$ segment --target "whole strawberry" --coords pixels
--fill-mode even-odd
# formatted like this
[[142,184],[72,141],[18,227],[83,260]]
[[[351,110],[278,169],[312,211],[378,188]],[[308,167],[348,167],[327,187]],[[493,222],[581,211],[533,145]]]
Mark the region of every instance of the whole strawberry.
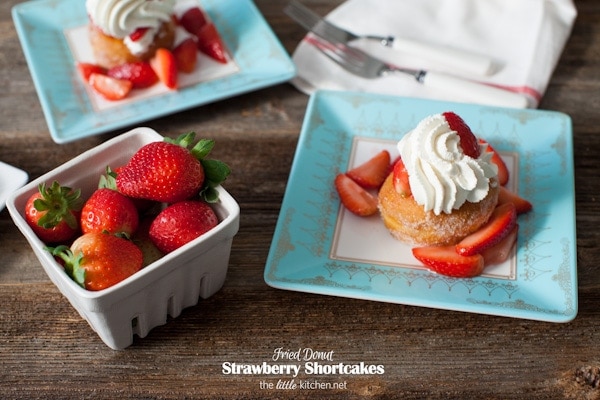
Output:
[[131,199],[119,192],[115,190],[107,188],[98,188],[90,197],[84,205],[81,213],[80,224],[83,233],[96,232],[107,232],[113,234],[124,234],[130,237],[137,229],[139,222],[139,217],[137,208]]
[[62,186],[55,180],[49,188],[43,183],[38,186],[38,191],[30,196],[25,206],[25,218],[28,224],[40,239],[44,242],[49,244],[54,243],[61,243],[72,239],[79,230],[79,215],[83,201],[80,197],[80,190],[74,190],[69,187]]
[[135,244],[124,238],[106,233],[92,232],[78,237],[69,248],[65,245],[46,249],[63,260],[66,273],[76,282],[87,290],[96,291],[110,287],[132,275],[142,268],[142,252]]
[[149,236],[158,249],[165,253],[171,252],[191,241],[215,227],[219,221],[214,211],[206,202],[194,200],[188,200],[172,204],[159,213],[150,226]]
[[144,146],[137,151],[126,165],[121,168],[116,179],[117,189],[124,194],[131,197],[170,203],[188,199],[207,189],[210,194],[214,194],[213,188],[226,178],[229,173],[229,169],[225,164],[211,160],[204,159],[214,145],[214,141],[204,139],[199,141],[192,149],[188,149],[195,137],[194,132],[179,136],[175,141],[168,138],[161,142],[153,142]]

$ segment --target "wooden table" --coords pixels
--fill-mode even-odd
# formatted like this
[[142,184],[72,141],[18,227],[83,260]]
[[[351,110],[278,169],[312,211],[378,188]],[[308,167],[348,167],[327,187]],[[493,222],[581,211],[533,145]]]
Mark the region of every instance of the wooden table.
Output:
[[[268,288],[262,277],[308,98],[287,83],[150,121],[145,124],[170,137],[192,129],[216,138],[215,156],[230,163],[234,172],[225,185],[242,207],[241,227],[233,245],[227,281],[220,292],[153,331],[124,351],[113,351],[106,346],[52,284],[5,209],[0,215],[0,395],[2,399],[125,398],[181,399],[186,398],[358,398],[562,398],[599,398],[600,388],[594,388],[600,378],[600,234],[600,209],[597,192],[600,184],[600,5],[597,0],[576,0],[579,17],[540,108],[571,114],[574,126],[579,300],[579,314],[571,323],[557,324],[291,292]],[[125,129],[61,145],[55,144],[51,139],[9,12],[18,0],[3,0],[0,4],[0,159],[28,172],[32,179],[118,134]],[[307,348],[334,353],[334,361],[384,365],[385,374],[372,376],[345,376],[321,382],[339,382],[341,389],[270,389],[265,385],[278,383],[276,378],[222,374],[222,362],[259,363],[270,360],[276,348],[294,350]],[[281,12],[286,1],[259,0],[255,2],[291,54],[305,33]],[[309,5],[323,15],[339,4],[340,0],[312,0]]]

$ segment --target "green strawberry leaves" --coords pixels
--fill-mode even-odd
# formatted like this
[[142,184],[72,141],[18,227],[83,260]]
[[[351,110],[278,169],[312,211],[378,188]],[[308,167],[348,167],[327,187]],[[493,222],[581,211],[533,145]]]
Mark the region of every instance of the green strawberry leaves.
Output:
[[[231,171],[229,166],[222,161],[206,158],[212,150],[216,141],[209,139],[200,139],[190,150],[193,156],[200,161],[204,169],[205,175],[205,179],[199,193],[200,197],[207,202],[214,203],[218,201],[219,192],[216,189],[229,175]],[[175,139],[165,137],[164,141],[179,145],[185,148],[189,148],[194,141],[195,137],[195,132],[191,132],[180,135]]]

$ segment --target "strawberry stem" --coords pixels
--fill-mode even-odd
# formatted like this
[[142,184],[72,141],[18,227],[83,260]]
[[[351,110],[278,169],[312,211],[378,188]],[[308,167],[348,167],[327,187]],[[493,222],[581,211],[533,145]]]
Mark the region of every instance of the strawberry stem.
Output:
[[43,182],[38,187],[41,197],[35,200],[33,204],[37,211],[46,211],[45,215],[40,218],[37,224],[45,228],[49,229],[55,226],[59,223],[64,220],[70,228],[75,229],[78,224],[77,220],[71,212],[80,210],[84,201],[80,198],[81,192],[79,189],[75,190],[65,186],[60,186],[59,182],[54,181],[51,186],[47,188]]

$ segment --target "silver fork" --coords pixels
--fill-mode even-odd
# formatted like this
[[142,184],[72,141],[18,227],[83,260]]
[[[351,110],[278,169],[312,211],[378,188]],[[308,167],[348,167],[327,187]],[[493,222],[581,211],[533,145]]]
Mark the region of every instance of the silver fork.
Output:
[[527,98],[523,95],[487,85],[436,72],[398,67],[387,63],[372,56],[359,49],[348,46],[342,43],[315,38],[309,41],[325,55],[349,72],[362,78],[373,79],[396,73],[412,75],[416,81],[428,87],[435,88],[456,96],[456,101],[461,101],[490,105],[517,108],[526,108],[528,104]]
[[450,48],[437,46],[393,36],[359,35],[341,28],[325,20],[296,0],[291,0],[284,9],[285,13],[308,30],[327,40],[347,44],[360,39],[375,40],[384,46],[418,56],[448,67],[466,72],[483,76],[490,74],[494,67],[493,62],[490,58],[473,53]]

